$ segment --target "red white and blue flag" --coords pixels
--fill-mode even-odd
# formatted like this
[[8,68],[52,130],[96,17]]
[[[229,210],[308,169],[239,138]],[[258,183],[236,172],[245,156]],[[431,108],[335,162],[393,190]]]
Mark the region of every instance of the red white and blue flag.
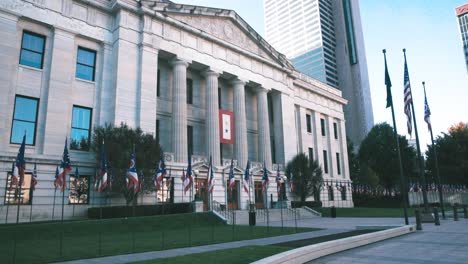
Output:
[[268,187],[269,183],[268,170],[267,172],[266,166],[264,161],[263,166],[263,171],[262,184],[262,188],[263,192],[267,192]]
[[99,182],[98,192],[102,192],[106,189],[108,182],[108,166],[107,162],[106,151],[104,142],[103,142],[101,154],[101,164]]
[[24,177],[25,173],[26,165],[24,157],[25,153],[25,148],[26,134],[24,134],[22,142],[17,155],[16,162],[16,166],[18,170],[19,182],[19,183],[22,187],[24,184]]
[[59,170],[58,182],[62,192],[64,192],[64,191],[66,187],[66,176],[72,169],[69,155],[68,150],[67,144],[67,140],[66,138],[63,154],[62,159]]
[[139,178],[139,182],[137,190],[136,189],[135,193],[142,191],[144,188],[144,175],[143,170],[140,170]]
[[31,190],[34,191],[37,184],[37,166],[35,162],[34,167],[31,180]]
[[165,164],[163,158],[161,158],[158,164],[158,167],[155,172],[154,183],[156,190],[160,190],[162,185],[163,178],[166,176],[167,172]]
[[184,191],[185,193],[189,190],[193,183],[192,171],[191,162],[191,157],[190,155],[188,162],[188,166],[187,168],[185,177],[183,185],[184,185]]
[[408,133],[411,137],[412,131],[412,119],[411,121],[412,116],[411,111],[412,97],[412,93],[411,89],[409,76],[407,64],[406,60],[406,56],[405,55],[404,70],[404,111],[407,117],[407,125]]
[[431,120],[430,121],[431,112],[428,103],[426,93],[425,86],[424,89],[425,102],[424,109],[424,119],[428,126],[429,131],[432,131]]
[[212,157],[210,155],[210,161],[208,171],[208,192],[211,193],[213,192],[215,181],[214,177],[212,161]]
[[243,187],[245,192],[249,193],[250,176],[250,161],[248,161],[246,167],[243,180]]
[[235,178],[234,171],[233,159],[231,159],[231,162],[229,174],[229,189],[231,193],[234,188],[236,184]]
[[139,183],[138,179],[138,175],[136,167],[136,160],[135,156],[134,151],[131,153],[130,160],[130,165],[128,170],[127,171],[127,176],[126,180],[127,184],[127,188],[130,190],[133,186],[134,190],[134,194],[138,192]]

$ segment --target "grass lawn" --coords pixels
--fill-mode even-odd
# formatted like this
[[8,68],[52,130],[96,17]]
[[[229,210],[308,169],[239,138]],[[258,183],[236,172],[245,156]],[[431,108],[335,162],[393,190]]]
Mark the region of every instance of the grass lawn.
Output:
[[244,263],[249,263],[286,251],[296,248],[319,243],[359,235],[377,231],[375,230],[357,230],[343,233],[324,236],[308,239],[288,242],[266,246],[249,246],[237,248],[200,253],[169,258],[150,260],[151,261],[138,262],[138,264],[176,264],[209,263],[237,264]]
[[[203,213],[199,214],[185,214],[119,219],[91,220],[83,221],[71,221],[60,224],[61,222],[12,225],[0,225],[0,249],[1,263],[13,263],[14,248],[16,243],[16,263],[40,263],[67,260],[150,251],[210,244],[289,234],[296,232],[294,228],[269,227],[229,226],[225,224],[211,213]],[[298,228],[297,232],[315,231],[319,229]],[[62,252],[60,255],[60,247],[62,243]]]
[[[336,208],[337,212],[337,217],[404,217],[404,213],[402,208],[374,208],[357,207],[353,208]],[[319,208],[315,209],[322,213],[322,217],[330,217],[330,208]],[[408,207],[408,216],[413,218],[414,214],[414,209]]]

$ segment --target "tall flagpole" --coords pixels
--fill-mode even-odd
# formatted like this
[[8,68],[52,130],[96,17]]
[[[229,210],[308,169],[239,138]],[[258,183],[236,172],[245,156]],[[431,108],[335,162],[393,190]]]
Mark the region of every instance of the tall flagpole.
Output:
[[[413,116],[413,121],[414,125],[416,142],[417,148],[417,152],[419,164],[419,171],[420,177],[422,181],[422,188],[424,205],[424,209],[425,213],[429,213],[428,201],[427,194],[427,185],[425,176],[424,171],[424,161],[421,154],[420,144],[419,139],[417,127],[416,118],[414,107],[414,101],[412,98],[411,103],[411,108]],[[403,49],[405,64],[407,68],[406,59],[406,49]]]
[[[432,147],[434,156],[434,161],[436,172],[438,183],[438,187],[439,197],[442,214],[443,219],[447,218],[446,217],[445,214],[444,203],[443,198],[441,181],[438,163],[438,159],[437,152],[436,148],[434,144],[433,134],[432,127],[430,120],[426,120],[428,123],[429,133],[430,131],[431,143]],[[425,87],[425,83],[424,81],[422,82],[424,91],[425,99],[425,108],[427,105],[427,110],[429,115],[430,115],[430,111],[427,102],[426,91]]]
[[395,116],[393,102],[391,92],[391,83],[390,78],[388,73],[386,57],[386,51],[384,48],[383,50],[385,65],[385,83],[387,87],[387,108],[391,105],[391,110],[393,123],[394,137],[396,143],[399,163],[400,174],[401,188],[401,192],[403,200],[403,204],[405,223],[407,225],[409,224],[407,208],[408,203],[406,186],[407,186],[404,174],[399,143]]

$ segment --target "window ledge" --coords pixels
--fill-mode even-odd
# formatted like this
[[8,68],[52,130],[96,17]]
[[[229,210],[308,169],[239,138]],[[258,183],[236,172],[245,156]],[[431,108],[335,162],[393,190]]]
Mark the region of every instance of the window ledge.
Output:
[[76,77],[75,76],[75,80],[78,81],[87,83],[95,85],[96,83],[96,81],[91,81],[83,79]]
[[21,69],[27,69],[35,71],[42,72],[40,73],[44,72],[44,69],[42,68],[38,68],[25,65],[21,64],[18,64],[18,68]]

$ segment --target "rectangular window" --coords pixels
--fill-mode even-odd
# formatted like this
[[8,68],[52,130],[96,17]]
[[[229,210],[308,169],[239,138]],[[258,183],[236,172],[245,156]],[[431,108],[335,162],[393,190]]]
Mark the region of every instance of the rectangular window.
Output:
[[157,73],[157,97],[160,97],[160,71],[158,68]]
[[328,162],[327,151],[325,150],[323,150],[324,167],[324,169],[325,174],[328,174]]
[[37,119],[38,105],[38,99],[16,95],[15,102],[13,120],[12,126],[11,133],[10,143],[15,144],[22,144],[23,135],[26,133],[26,145],[35,145],[35,136]]
[[5,205],[10,204],[30,204],[31,202],[31,193],[30,189],[31,183],[31,179],[32,175],[29,173],[25,173],[24,178],[24,184],[21,188],[21,193],[20,191],[19,184],[18,187],[14,186],[11,187],[12,174],[10,171],[7,176],[6,186],[5,193],[5,198],[4,203]]
[[187,126],[187,138],[188,148],[187,146],[188,152],[188,156],[190,157],[193,153],[193,126]]
[[71,136],[70,148],[76,150],[85,150],[85,151],[89,150],[90,141],[91,121],[92,109],[78,106],[73,106]]
[[338,153],[336,153],[336,157],[337,169],[337,174],[340,175],[341,175],[340,160],[340,154]]
[[310,133],[312,132],[311,123],[311,116],[308,114],[306,114],[306,118],[307,132]]
[[187,78],[186,81],[186,86],[187,100],[187,104],[193,104],[193,80],[189,78]]
[[348,45],[350,63],[352,64],[356,64],[357,62],[357,54],[355,41],[355,37],[353,21],[352,17],[351,2],[350,0],[343,0],[344,17],[345,21],[345,25],[347,40],[347,47]]
[[334,138],[337,139],[338,139],[338,138],[337,123],[335,122],[333,123],[334,131]]
[[322,136],[326,136],[325,124],[325,120],[322,118],[320,119],[321,123],[321,132]]
[[74,176],[70,176],[69,198],[69,204],[89,204],[89,181],[90,177],[88,176],[84,176],[80,175],[78,176],[72,175]]
[[308,153],[309,159],[313,161],[314,159],[313,152],[313,148],[308,148]]
[[95,79],[95,73],[96,55],[96,51],[80,47],[78,47],[77,59],[76,70],[76,78],[77,78],[90,81],[94,81]]
[[20,54],[20,64],[40,69],[42,69],[43,65],[43,58],[45,46],[45,37],[31,32],[23,31],[22,42]]

